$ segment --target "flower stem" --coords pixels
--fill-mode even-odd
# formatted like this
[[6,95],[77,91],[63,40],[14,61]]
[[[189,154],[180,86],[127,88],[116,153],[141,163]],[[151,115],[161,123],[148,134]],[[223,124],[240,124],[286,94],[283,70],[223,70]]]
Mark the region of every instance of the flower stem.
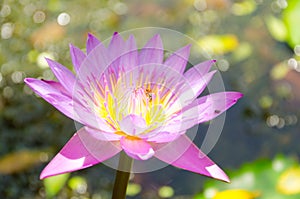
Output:
[[130,175],[130,171],[132,166],[133,160],[133,159],[129,157],[122,151],[120,154],[118,169],[116,173],[115,181],[113,190],[112,199],[125,199],[126,197],[126,191]]

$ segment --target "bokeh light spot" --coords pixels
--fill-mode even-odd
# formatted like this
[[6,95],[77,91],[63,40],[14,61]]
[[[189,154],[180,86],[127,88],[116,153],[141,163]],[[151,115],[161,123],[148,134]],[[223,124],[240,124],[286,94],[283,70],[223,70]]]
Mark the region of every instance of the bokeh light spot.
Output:
[[279,120],[280,122],[278,115],[272,115],[268,117],[267,120],[267,124],[269,127],[273,127],[279,124]]
[[14,24],[10,23],[4,23],[1,27],[1,38],[4,39],[8,39],[12,37],[13,32],[14,28]]
[[33,16],[34,23],[41,23],[45,21],[46,16],[44,12],[42,11],[36,11]]
[[4,18],[4,17],[8,17],[6,16],[10,15],[11,11],[11,9],[9,5],[3,5],[1,11],[0,12],[0,16]]
[[127,195],[132,197],[135,196],[141,192],[141,186],[139,184],[133,183],[129,183],[127,187],[126,194]]
[[174,194],[174,189],[172,187],[168,186],[163,186],[161,187],[160,187],[158,191],[158,195],[162,198],[169,198],[173,196]]
[[9,98],[13,97],[14,93],[14,90],[10,87],[8,86],[4,88],[3,91],[3,95],[4,97],[9,99]]
[[70,22],[71,18],[69,14],[67,13],[63,13],[59,14],[59,15],[57,19],[57,23],[62,26],[68,25]]
[[115,4],[113,8],[114,12],[119,15],[123,15],[127,13],[128,9],[127,5],[121,2],[119,2]]
[[12,73],[11,78],[14,83],[21,83],[22,82],[24,77],[23,72],[19,71],[16,71]]
[[38,55],[38,56],[36,61],[39,67],[43,69],[48,68],[48,64],[45,58],[54,59],[54,57],[51,53],[45,52],[41,53]]
[[218,60],[218,66],[219,70],[223,71],[224,72],[228,70],[230,65],[229,66],[229,62],[227,60],[223,59],[222,58],[219,62]]
[[204,11],[207,7],[207,5],[206,0],[195,0],[194,3],[194,7],[199,11]]

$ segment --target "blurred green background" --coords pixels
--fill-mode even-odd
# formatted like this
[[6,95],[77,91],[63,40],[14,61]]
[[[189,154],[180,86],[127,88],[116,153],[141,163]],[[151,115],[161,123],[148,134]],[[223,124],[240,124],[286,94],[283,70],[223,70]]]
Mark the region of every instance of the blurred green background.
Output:
[[[236,90],[245,94],[244,98],[235,106],[227,112],[226,122],[221,136],[216,146],[209,154],[212,159],[227,171],[232,180],[231,184],[217,182],[189,172],[177,169],[171,166],[154,172],[132,176],[128,190],[128,198],[190,198],[207,199],[300,198],[300,166],[298,161],[300,149],[299,119],[300,89],[300,1],[296,0],[181,0],[142,1],[134,0],[121,1],[115,0],[106,1],[58,0],[1,0],[0,9],[0,130],[0,198],[66,198],[103,199],[110,198],[112,189],[115,171],[101,164],[91,168],[43,181],[39,180],[40,171],[61,148],[75,131],[74,123],[33,93],[22,81],[26,77],[53,79],[53,74],[44,62],[43,56],[51,57],[71,69],[71,60],[68,49],[70,43],[84,49],[88,31],[103,40],[109,37],[116,31],[121,32],[129,29],[155,26],[173,29],[189,36],[196,40],[200,46],[210,52],[213,58],[218,60],[217,65],[222,75],[227,90]],[[195,141],[199,147],[202,143],[207,124],[202,124]]]

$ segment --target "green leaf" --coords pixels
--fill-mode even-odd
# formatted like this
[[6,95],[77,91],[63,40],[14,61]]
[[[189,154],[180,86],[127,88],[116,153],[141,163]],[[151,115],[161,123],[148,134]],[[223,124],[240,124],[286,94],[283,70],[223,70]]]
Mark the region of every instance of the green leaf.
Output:
[[55,176],[54,176],[44,179],[44,184],[47,198],[52,198],[58,194],[59,192],[64,186],[70,175],[69,173],[65,173],[67,174],[63,174]]
[[74,191],[83,194],[81,193],[85,193],[87,189],[87,183],[85,178],[79,176],[75,176],[71,178],[68,182],[68,186]]
[[300,17],[300,1],[298,0],[289,0],[288,2],[288,6],[283,12],[283,20],[287,28],[288,36],[287,41],[289,45],[293,48],[297,45],[299,45],[300,43],[300,31],[299,27]]
[[[229,184],[213,180],[208,180],[205,184],[203,193],[198,194],[195,198],[200,199],[204,198],[209,199],[224,198],[246,198],[246,194],[248,198],[271,199],[295,199],[299,198],[300,194],[299,184],[300,180],[300,169],[299,164],[293,157],[284,157],[283,155],[279,155],[272,160],[264,159],[266,160],[258,160],[251,163],[245,163],[239,170],[228,172],[229,177],[231,178],[231,182]],[[244,196],[242,197],[238,194],[244,194]]]

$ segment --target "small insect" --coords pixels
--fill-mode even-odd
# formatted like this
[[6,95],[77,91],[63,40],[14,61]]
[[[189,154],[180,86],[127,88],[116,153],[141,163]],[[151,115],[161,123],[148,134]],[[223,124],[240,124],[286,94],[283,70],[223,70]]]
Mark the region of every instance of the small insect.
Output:
[[218,113],[222,112],[219,110],[215,110],[214,113],[218,114]]
[[152,93],[150,89],[146,89],[145,92],[145,93],[148,98],[150,103],[152,100]]

